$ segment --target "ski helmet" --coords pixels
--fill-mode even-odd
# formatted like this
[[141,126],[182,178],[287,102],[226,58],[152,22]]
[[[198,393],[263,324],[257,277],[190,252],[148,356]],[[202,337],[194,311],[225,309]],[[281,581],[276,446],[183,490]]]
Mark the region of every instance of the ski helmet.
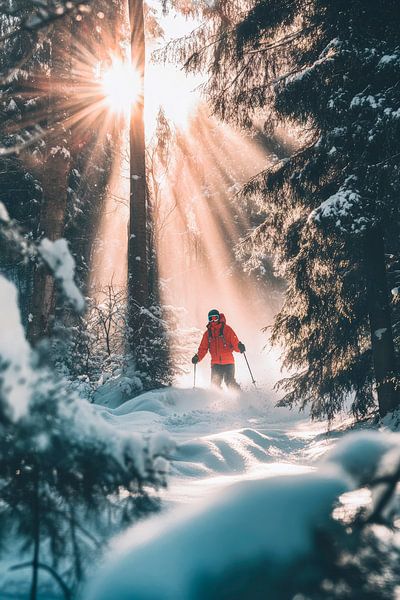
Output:
[[213,309],[209,311],[208,316],[208,321],[210,321],[210,323],[213,319],[214,321],[213,317],[218,317],[218,321],[220,317],[220,314],[218,310],[217,309]]

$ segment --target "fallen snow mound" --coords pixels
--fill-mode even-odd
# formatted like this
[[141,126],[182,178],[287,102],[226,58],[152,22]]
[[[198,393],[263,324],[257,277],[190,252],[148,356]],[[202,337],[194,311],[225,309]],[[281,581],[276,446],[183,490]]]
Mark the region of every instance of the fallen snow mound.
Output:
[[288,453],[301,449],[304,445],[297,440],[289,440],[286,435],[278,433],[265,435],[253,429],[243,429],[205,437],[180,443],[171,457],[173,462],[173,473],[191,477],[208,476],[216,474],[243,473],[250,470],[255,464],[270,462],[286,462]]
[[262,389],[258,390],[244,391],[237,393],[215,389],[183,389],[172,387],[168,387],[141,394],[125,402],[119,406],[112,408],[112,399],[108,398],[109,403],[107,407],[100,404],[95,405],[103,414],[108,413],[118,421],[117,417],[138,416],[140,412],[148,413],[150,427],[152,425],[150,415],[164,417],[165,427],[172,429],[189,428],[195,424],[203,424],[208,420],[212,421],[212,427],[210,431],[215,431],[215,427],[219,422],[226,429],[226,425],[235,422],[242,424],[248,419],[250,423],[262,419],[265,424],[285,423],[298,420],[298,414],[285,408],[279,408],[275,407],[276,397],[268,391]]
[[[114,597],[120,600],[174,600],[181,598],[187,600],[215,597],[212,593],[212,584],[222,580],[225,574],[244,578],[244,572],[252,564],[269,559],[274,565],[274,577],[298,558],[306,558],[312,547],[313,534],[317,526],[327,521],[334,501],[341,494],[348,490],[347,485],[339,475],[311,474],[298,476],[278,477],[269,479],[239,483],[220,494],[219,498],[184,513],[165,516],[137,526],[115,543],[113,559],[86,597],[90,600],[109,600]],[[129,550],[121,555],[124,548]]]
[[[287,574],[318,559],[318,547],[315,543],[315,532],[322,527],[325,531],[333,526],[331,515],[336,502],[343,493],[357,489],[381,470],[384,464],[386,472],[397,468],[400,449],[400,434],[368,433],[349,434],[313,473],[242,482],[226,489],[202,504],[169,512],[160,517],[155,517],[132,528],[114,542],[109,563],[101,568],[84,599],[91,600],[133,600],[174,600],[181,598],[188,600],[227,598],[261,597],[259,592],[291,584]],[[250,591],[253,580],[259,586],[254,596]]]
[[[303,444],[291,438],[278,427],[275,431],[272,424],[288,420],[288,410],[275,408],[268,394],[262,391],[243,392],[236,394],[210,389],[182,389],[170,387],[145,393],[131,399],[114,409],[98,405],[95,406],[105,419],[119,429],[150,434],[163,431],[169,433],[177,443],[176,451],[171,452],[172,474],[194,477],[203,477],[212,475],[244,472],[258,462],[285,461],[286,455],[300,449]],[[293,420],[294,413],[290,413],[290,419]]]

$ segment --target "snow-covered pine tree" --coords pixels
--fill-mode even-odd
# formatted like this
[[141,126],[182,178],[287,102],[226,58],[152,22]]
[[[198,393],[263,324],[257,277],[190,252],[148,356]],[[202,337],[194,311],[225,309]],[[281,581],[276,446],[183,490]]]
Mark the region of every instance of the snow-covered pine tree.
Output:
[[157,465],[157,457],[165,453],[160,445],[149,448],[149,443],[140,436],[123,433],[116,435],[115,430],[86,402],[67,390],[65,382],[47,368],[34,363],[36,358],[26,341],[19,316],[14,285],[0,277],[3,310],[1,319],[2,337],[0,344],[0,462],[1,483],[0,524],[2,531],[2,550],[7,552],[7,544],[17,543],[13,551],[15,557],[21,559],[12,568],[31,570],[30,598],[36,600],[40,573],[47,572],[66,597],[71,597],[71,591],[84,576],[88,556],[100,551],[102,543],[123,524],[157,507],[157,498],[149,490],[164,484],[165,459]]
[[206,92],[216,112],[223,118],[253,129],[261,123],[265,132],[272,136],[283,132],[296,140],[296,149],[290,157],[279,161],[249,182],[244,191],[245,196],[257,196],[266,218],[250,237],[255,255],[274,254],[279,271],[288,282],[284,304],[276,319],[271,339],[284,347],[284,365],[295,374],[279,383],[286,393],[281,403],[287,405],[311,403],[313,417],[332,416],[342,408],[346,399],[353,394],[352,411],[359,416],[374,406],[373,385],[377,387],[380,415],[398,406],[397,365],[392,338],[390,301],[386,286],[384,247],[397,252],[399,228],[399,119],[400,92],[398,82],[400,71],[399,35],[400,5],[395,1],[306,0],[294,3],[264,0],[238,3],[236,14],[232,3],[218,2],[207,14],[208,19],[197,35],[175,47],[174,51],[190,71],[208,67],[209,77]]
[[[38,107],[38,96],[33,93],[27,97],[23,92],[28,74],[38,70],[43,63],[44,57],[43,45],[39,43],[38,36],[33,32],[28,31],[20,25],[29,18],[29,7],[26,1],[7,6],[2,5],[0,9],[0,28],[2,37],[0,59],[0,68],[2,75],[0,83],[0,200],[6,208],[10,217],[20,224],[26,231],[36,232],[39,219],[39,212],[42,199],[42,187],[37,174],[33,171],[32,166],[15,150],[24,148],[27,139],[38,139],[40,135],[40,125],[37,119],[32,122],[31,115]],[[19,253],[15,253],[3,240],[0,255],[0,270],[16,283],[20,292],[20,300],[25,326],[28,321],[29,307],[32,283],[32,263]]]
[[[0,24],[5,37],[2,47],[1,66],[4,77],[0,83],[2,91],[0,119],[2,123],[0,162],[0,199],[6,207],[10,216],[32,239],[66,237],[75,258],[81,287],[87,291],[89,265],[95,244],[104,198],[108,192],[108,181],[120,138],[118,123],[111,124],[100,148],[98,136],[98,121],[76,127],[76,116],[79,111],[88,110],[94,98],[87,93],[82,100],[82,87],[87,86],[87,79],[82,77],[82,67],[77,50],[83,42],[89,52],[99,61],[109,60],[108,50],[103,41],[110,31],[115,32],[116,42],[121,35],[123,7],[119,1],[96,0],[89,11],[82,2],[79,7],[69,2],[62,19],[52,17],[50,2],[48,19],[39,10],[41,20],[33,28],[26,26],[38,17],[35,6],[22,1],[14,3],[12,11],[2,6],[0,10]],[[58,321],[74,326],[74,320],[69,313],[63,315],[62,303],[57,303],[50,274],[45,268],[14,253],[5,244],[0,259],[0,269],[19,286],[24,323],[29,326],[32,336],[38,339],[52,330],[55,313]],[[48,306],[42,309],[46,297]],[[2,148],[8,148],[4,157]],[[59,3],[57,16],[63,3]]]

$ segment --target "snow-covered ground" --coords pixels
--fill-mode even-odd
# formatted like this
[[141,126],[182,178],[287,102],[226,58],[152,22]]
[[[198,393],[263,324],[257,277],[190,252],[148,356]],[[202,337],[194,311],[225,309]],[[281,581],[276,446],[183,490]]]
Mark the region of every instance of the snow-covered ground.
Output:
[[[86,594],[90,600],[110,600],[113,593],[120,600],[187,600],[220,597],[217,592],[209,596],[214,582],[224,581],[225,574],[240,587],[246,579],[246,564],[253,565],[264,559],[275,567],[266,575],[268,585],[274,585],[294,560],[306,560],[314,553],[312,532],[322,524],[326,525],[339,498],[343,501],[342,511],[353,511],[370,500],[370,493],[362,486],[366,471],[375,469],[384,454],[394,448],[398,455],[400,443],[398,434],[363,432],[347,437],[345,419],[328,432],[326,423],[312,423],[306,414],[275,407],[276,397],[265,388],[234,394],[219,390],[166,388],[141,395],[114,409],[98,406],[97,410],[118,429],[154,435],[165,447],[165,437],[170,436],[176,444],[170,448],[171,469],[168,488],[162,495],[164,509],[162,513],[134,526],[113,541],[105,565],[96,570]],[[232,598],[248,597],[236,589]],[[337,446],[338,439],[345,435],[346,439]]]
[[251,479],[309,471],[313,468],[313,461],[327,451],[340,434],[336,432],[327,433],[326,423],[310,423],[308,415],[275,407],[276,396],[264,388],[236,393],[205,388],[195,389],[166,388],[145,393],[126,402],[117,408],[97,407],[102,416],[116,427],[123,430],[161,436],[169,435],[176,446],[170,453],[171,462],[168,490],[161,495],[167,504],[191,502],[193,498],[202,498],[238,480]]
[[[58,387],[60,411],[67,430],[74,431],[78,441],[98,440],[109,445],[113,456],[122,463],[127,452],[130,465],[143,466],[149,456],[154,473],[163,475],[164,469],[170,469],[167,489],[160,490],[162,505],[161,515],[153,516],[130,528],[115,539],[105,557],[106,566],[92,564],[88,587],[81,600],[180,600],[210,599],[207,592],[198,587],[200,577],[205,588],[216,578],[232,577],[231,570],[238,571],[241,586],[244,580],[241,574],[247,563],[257,565],[260,559],[283,569],[297,561],[312,558],[313,532],[321,525],[326,526],[339,498],[347,493],[349,511],[372,499],[363,487],[375,473],[379,475],[396,468],[400,453],[399,434],[368,433],[348,443],[335,444],[346,432],[346,420],[327,432],[327,423],[311,423],[307,414],[276,407],[276,396],[266,384],[236,393],[206,388],[166,388],[146,393],[121,403],[122,395],[128,393],[130,382],[123,375],[119,378],[106,380],[95,398],[102,401],[92,405]],[[8,357],[13,406],[16,419],[29,411],[30,396],[27,392],[27,382],[34,384],[38,375],[31,367],[30,353],[16,309],[15,289],[4,281],[3,290],[9,294],[11,308],[3,328],[7,333],[0,355]],[[9,567],[20,562],[10,555],[0,564],[0,578],[10,597],[16,597],[27,584],[24,572],[9,572]],[[53,599],[51,586],[48,593],[41,582],[40,600]],[[325,463],[319,461],[329,451],[330,457]],[[22,371],[24,379],[14,377]],[[270,379],[272,370],[268,364],[268,375]]]

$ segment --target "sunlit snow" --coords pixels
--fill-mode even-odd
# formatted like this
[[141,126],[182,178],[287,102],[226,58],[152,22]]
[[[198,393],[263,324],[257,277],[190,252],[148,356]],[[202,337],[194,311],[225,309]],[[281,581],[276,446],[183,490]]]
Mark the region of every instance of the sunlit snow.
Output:
[[102,415],[117,428],[158,434],[162,441],[167,433],[177,444],[170,447],[171,472],[168,489],[162,494],[163,513],[129,529],[113,542],[109,559],[91,585],[87,596],[92,600],[109,600],[112,589],[120,600],[158,598],[165,600],[180,598],[195,599],[202,584],[206,588],[213,579],[260,559],[274,565],[277,574],[295,560],[306,556],[312,545],[312,531],[320,525],[327,526],[336,504],[342,502],[333,513],[333,518],[345,518],[370,501],[372,495],[362,487],[385,456],[390,468],[398,458],[400,443],[398,434],[379,434],[367,431],[348,435],[337,443],[346,430],[339,428],[327,433],[326,424],[310,424],[306,416],[274,406],[275,397],[265,389],[245,391],[236,395],[209,389],[186,389],[168,388],[143,394],[114,409],[98,407]]

